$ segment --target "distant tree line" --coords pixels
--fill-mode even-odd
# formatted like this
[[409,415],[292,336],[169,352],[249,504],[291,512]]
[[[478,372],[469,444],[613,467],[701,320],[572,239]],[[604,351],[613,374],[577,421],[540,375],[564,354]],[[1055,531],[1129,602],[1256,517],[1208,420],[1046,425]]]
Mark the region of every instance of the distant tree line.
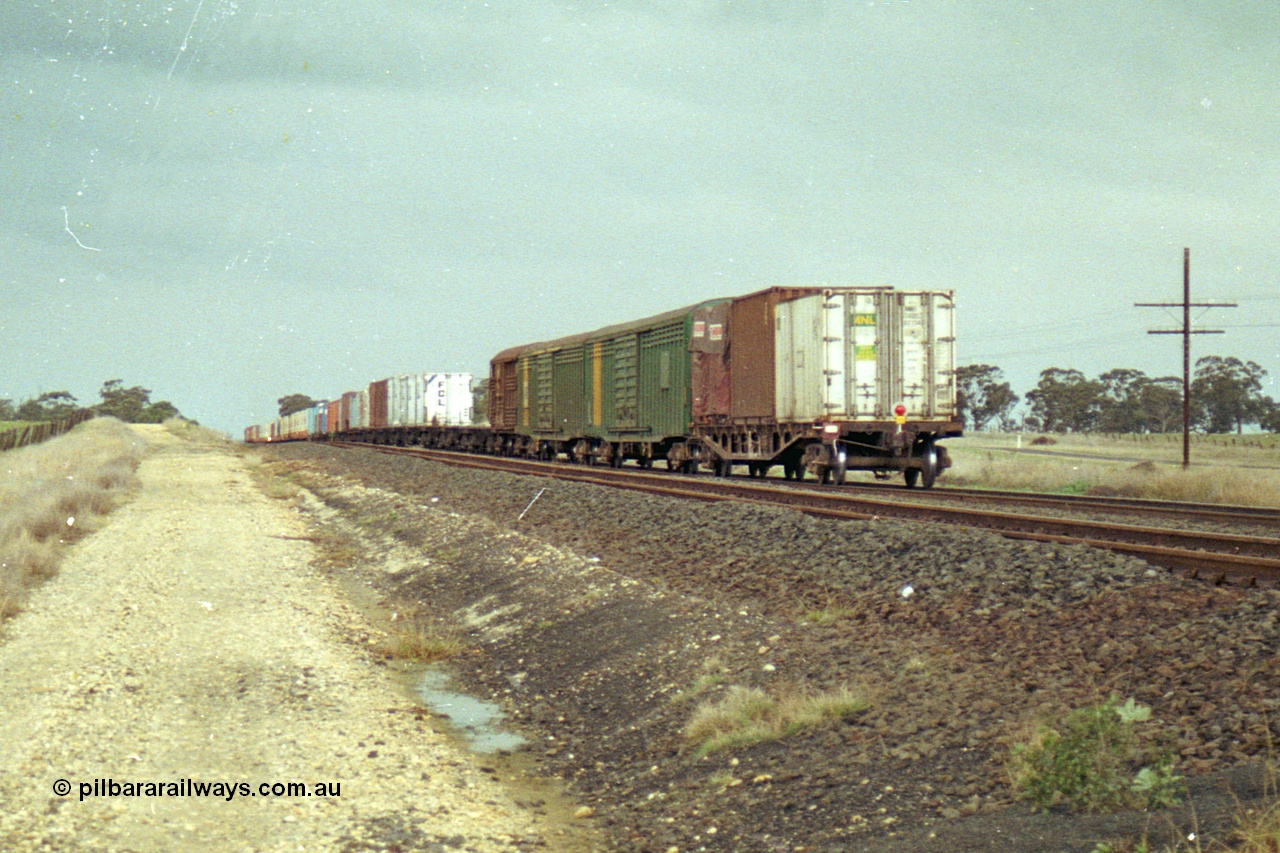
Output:
[[0,421],[30,421],[37,422],[62,420],[85,408],[91,409],[99,414],[115,417],[127,423],[160,423],[170,418],[181,416],[179,411],[171,402],[163,400],[154,402],[150,400],[151,390],[140,386],[124,387],[122,379],[105,381],[100,391],[101,402],[89,407],[81,407],[74,396],[65,390],[46,392],[16,404],[11,399],[0,399]]
[[[1080,370],[1051,367],[1041,372],[1039,382],[1024,398],[1028,408],[1020,423],[1027,430],[1062,433],[1073,432],[1159,433],[1182,431],[1182,378],[1169,376],[1153,378],[1136,369],[1118,368],[1089,379]],[[1280,432],[1280,404],[1261,392],[1267,372],[1256,363],[1232,357],[1206,356],[1197,360],[1191,388],[1191,429],[1209,434],[1242,433],[1245,427],[1255,425],[1268,432]],[[957,369],[960,414],[968,428],[1011,430],[1020,424],[1014,413],[1022,399],[1014,393],[999,367],[978,363]]]

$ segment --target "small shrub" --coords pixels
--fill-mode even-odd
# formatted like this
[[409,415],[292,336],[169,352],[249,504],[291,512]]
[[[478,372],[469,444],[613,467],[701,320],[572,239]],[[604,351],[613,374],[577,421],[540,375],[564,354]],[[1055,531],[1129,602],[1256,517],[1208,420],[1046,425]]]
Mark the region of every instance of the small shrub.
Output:
[[463,651],[463,644],[452,631],[441,629],[415,607],[398,616],[400,627],[390,632],[386,641],[378,649],[386,657],[399,660],[409,660],[421,663],[432,663],[451,658]]
[[801,620],[806,623],[817,626],[828,626],[839,620],[851,617],[855,612],[851,608],[839,606],[831,606],[821,609],[811,610],[805,613]]
[[1160,808],[1177,804],[1183,791],[1182,778],[1173,774],[1173,760],[1147,744],[1136,726],[1150,719],[1150,708],[1128,699],[1123,705],[1114,696],[1105,702],[1070,712],[1057,728],[1041,723],[1027,742],[1012,749],[1012,774],[1015,787],[1037,809],[1047,809],[1062,803],[1073,810],[1092,812],[1131,807]]
[[394,631],[380,649],[384,656],[400,660],[411,660],[421,663],[431,663],[451,658],[462,652],[462,644],[455,638],[415,629]]

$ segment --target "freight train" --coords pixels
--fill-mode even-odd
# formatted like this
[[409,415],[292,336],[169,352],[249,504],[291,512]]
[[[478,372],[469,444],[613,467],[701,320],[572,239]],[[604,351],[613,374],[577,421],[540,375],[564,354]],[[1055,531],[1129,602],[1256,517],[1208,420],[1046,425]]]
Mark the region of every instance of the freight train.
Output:
[[843,484],[848,470],[869,470],[882,479],[901,472],[908,487],[929,487],[951,463],[939,440],[962,435],[956,397],[954,297],[951,291],[912,291],[880,287],[775,287],[743,296],[711,300],[648,318],[559,339],[509,348],[492,357],[488,385],[488,424],[471,424],[471,377],[466,374],[409,374],[382,380],[290,416],[245,430],[246,442],[335,438],[617,466],[631,460],[644,469],[661,459],[669,469],[691,474],[704,469],[728,477],[737,466],[760,478],[779,465],[788,480],[813,475],[825,483]]

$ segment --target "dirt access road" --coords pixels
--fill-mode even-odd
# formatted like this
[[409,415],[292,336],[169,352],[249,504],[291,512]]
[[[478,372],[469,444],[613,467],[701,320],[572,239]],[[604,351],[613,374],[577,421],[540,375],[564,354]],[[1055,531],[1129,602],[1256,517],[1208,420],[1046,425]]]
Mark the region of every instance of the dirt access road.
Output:
[[[7,851],[361,850],[496,851],[571,849],[555,820],[515,804],[513,795],[451,741],[427,727],[401,681],[370,659],[371,630],[361,615],[309,564],[314,556],[298,515],[259,494],[240,459],[223,449],[177,438],[161,428],[141,428],[149,444],[137,497],[114,513],[104,528],[76,546],[56,577],[34,595],[27,610],[5,626],[0,652],[0,849]],[[271,785],[304,784],[305,795],[273,794]]]

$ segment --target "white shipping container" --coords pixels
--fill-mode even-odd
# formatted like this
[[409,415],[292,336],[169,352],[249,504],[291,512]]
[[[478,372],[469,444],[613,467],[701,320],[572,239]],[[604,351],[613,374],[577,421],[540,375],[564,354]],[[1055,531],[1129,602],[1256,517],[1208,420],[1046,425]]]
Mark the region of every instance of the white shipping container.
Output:
[[810,422],[819,420],[880,421],[892,419],[896,405],[905,405],[908,420],[953,419],[955,414],[954,302],[951,291],[896,291],[886,288],[840,288],[778,304],[775,317],[776,414],[780,421]]
[[387,425],[392,427],[405,425],[404,375],[389,377],[386,381],[387,409]]
[[359,390],[357,400],[350,413],[350,426],[353,428],[365,428],[370,425],[368,413],[369,413],[369,396],[367,388]]
[[387,379],[387,401],[388,405],[387,418],[388,425],[393,427],[400,426],[420,425],[422,421],[421,406],[422,382],[421,374],[402,374]]
[[405,412],[405,423],[411,425],[424,425],[425,421],[424,397],[425,393],[425,376],[421,372],[404,376]]
[[443,426],[468,425],[472,423],[474,401],[471,386],[474,375],[467,373],[440,373],[425,375],[423,389],[423,423],[428,425]]

